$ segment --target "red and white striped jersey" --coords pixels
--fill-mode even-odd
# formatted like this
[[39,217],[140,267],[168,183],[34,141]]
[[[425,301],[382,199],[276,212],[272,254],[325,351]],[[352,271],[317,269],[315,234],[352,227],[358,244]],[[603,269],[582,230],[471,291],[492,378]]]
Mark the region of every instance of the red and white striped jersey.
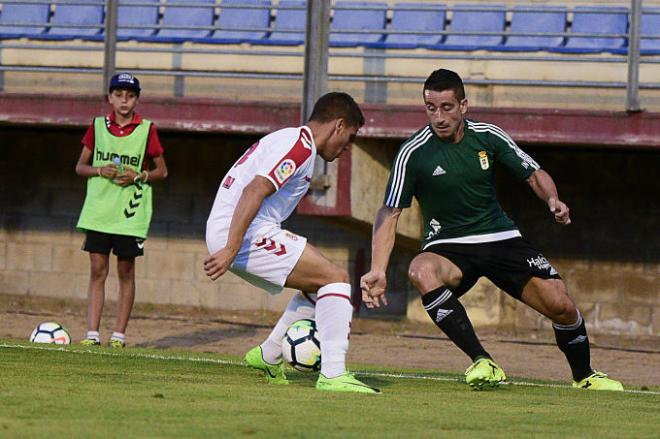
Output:
[[289,217],[302,198],[307,193],[313,173],[316,149],[311,131],[307,126],[295,128],[286,128],[267,135],[251,146],[226,174],[222,180],[207,222],[207,231],[227,232],[237,204],[245,187],[258,175],[267,178],[274,186],[276,191],[264,200],[249,230],[254,230],[265,225],[279,224]]

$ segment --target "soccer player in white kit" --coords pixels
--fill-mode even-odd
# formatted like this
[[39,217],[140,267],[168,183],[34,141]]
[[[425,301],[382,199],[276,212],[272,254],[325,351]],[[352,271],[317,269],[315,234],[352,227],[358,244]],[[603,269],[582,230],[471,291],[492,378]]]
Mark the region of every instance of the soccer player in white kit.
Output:
[[320,390],[367,393],[381,393],[357,379],[344,367],[352,316],[351,289],[348,272],[328,260],[303,237],[282,229],[281,222],[288,218],[310,187],[316,154],[328,161],[333,161],[352,144],[365,118],[351,95],[334,91],[323,96],[317,101],[307,124],[296,128],[285,128],[265,136],[247,150],[223,178],[207,222],[206,240],[210,256],[204,262],[205,273],[214,281],[229,270],[254,285],[276,295],[285,287],[301,290],[290,301],[284,313],[267,339],[245,355],[248,366],[264,371],[268,383],[289,384],[284,372],[281,350],[282,339],[288,326],[299,319],[316,317],[321,347],[321,371],[315,387]]

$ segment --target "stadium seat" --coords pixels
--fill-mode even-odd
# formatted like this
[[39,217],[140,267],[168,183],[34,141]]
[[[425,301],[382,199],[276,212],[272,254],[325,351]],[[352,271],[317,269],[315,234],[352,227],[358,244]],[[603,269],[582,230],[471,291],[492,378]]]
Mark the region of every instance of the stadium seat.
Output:
[[[147,38],[153,35],[156,30],[154,26],[158,25],[159,11],[158,0],[119,0],[118,17],[118,28],[117,35],[119,40],[135,39],[139,40]],[[131,3],[150,3],[153,2],[155,6],[147,6],[131,5]],[[145,26],[145,28],[124,28],[124,26]]]
[[[564,33],[566,30],[567,16],[567,9],[564,7],[559,7],[515,6],[513,11],[510,28],[510,33]],[[498,47],[499,50],[524,51],[532,51],[545,50],[561,46],[564,41],[564,36],[518,36],[512,35],[507,38],[503,46]]]
[[[331,31],[329,39],[329,45],[337,47],[352,47],[380,42],[383,38],[383,34],[376,31],[385,30],[387,7],[386,3],[338,1],[335,5],[334,15],[332,20]],[[365,31],[370,30],[375,31],[372,33],[339,33],[335,31],[349,31],[356,30]],[[343,7],[356,9],[340,9]]]
[[606,51],[615,51],[624,47],[626,40],[624,37],[613,37],[610,35],[619,35],[626,34],[628,23],[628,12],[626,8],[620,7],[592,7],[582,6],[574,9],[571,33],[586,33],[603,35],[603,37],[584,37],[572,36],[568,38],[565,46],[554,49],[554,51],[570,53],[594,53]]
[[[306,20],[306,0],[280,0],[274,24],[274,30],[270,35],[268,39],[263,41],[266,43],[284,45],[299,45],[304,44]],[[292,7],[300,7],[300,9],[280,9],[281,6]],[[300,32],[281,32],[281,30],[295,30]]]
[[56,6],[54,14],[51,23],[61,25],[93,25],[96,27],[90,28],[53,27],[42,37],[52,39],[79,39],[97,40],[102,39],[104,12],[102,5],[84,5],[76,4],[68,5],[59,0]]
[[[214,14],[214,7],[190,6],[182,7],[169,5],[184,5],[189,2],[182,0],[168,0],[165,6],[163,15],[162,26],[186,26],[190,27],[199,26],[204,26],[209,27],[213,24]],[[153,41],[179,42],[198,40],[208,36],[212,30],[209,29],[175,29],[161,28],[155,36]],[[215,4],[215,0],[194,0],[193,4],[207,4],[211,5]]]
[[[434,32],[441,32],[445,29],[446,11],[446,5],[442,4],[422,3],[396,3],[393,8],[393,13],[391,23],[390,31],[411,31]],[[432,46],[440,43],[443,38],[443,34],[405,34],[389,33],[383,42],[370,45],[374,47],[395,48],[411,48]],[[424,9],[415,9],[420,7]]]
[[[38,37],[44,33],[49,20],[50,8],[50,4],[26,4],[4,3],[2,11],[0,15],[0,38]],[[43,26],[20,26],[20,24],[24,24],[45,25]]]
[[[644,8],[642,12],[641,23],[641,35],[654,36],[660,37],[660,8],[652,8],[648,9]],[[660,54],[660,39],[645,38],[641,38],[640,45],[640,52],[644,55],[655,55]]]
[[[270,23],[270,14],[271,0],[223,0],[220,6],[220,13],[215,25],[219,29],[215,31],[206,41],[220,43],[239,43],[243,42],[254,43],[258,43],[263,42],[268,32],[262,29],[269,29]],[[247,7],[223,8],[222,5],[243,5],[266,6],[266,8],[251,8]],[[246,29],[255,29],[254,31],[244,30]],[[242,30],[230,30],[232,29],[244,29]]]
[[[506,21],[506,11],[504,5],[495,4],[491,5],[475,4],[464,4],[454,6],[449,32],[504,32]],[[464,50],[491,49],[501,44],[503,40],[503,35],[456,35],[449,33],[443,44],[434,46],[439,49]]]

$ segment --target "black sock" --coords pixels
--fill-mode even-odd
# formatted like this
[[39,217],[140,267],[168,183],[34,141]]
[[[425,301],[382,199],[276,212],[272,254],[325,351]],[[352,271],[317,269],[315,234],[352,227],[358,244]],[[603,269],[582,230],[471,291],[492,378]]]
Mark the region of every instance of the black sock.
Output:
[[574,380],[579,381],[591,375],[593,371],[590,366],[590,351],[589,342],[584,321],[578,310],[578,319],[575,324],[567,325],[562,325],[553,323],[553,327],[558,347],[565,355],[570,366]]
[[465,309],[451,291],[445,287],[442,286],[422,296],[422,302],[426,311],[438,327],[465,353],[474,361],[479,357],[492,358],[484,349],[477,337]]

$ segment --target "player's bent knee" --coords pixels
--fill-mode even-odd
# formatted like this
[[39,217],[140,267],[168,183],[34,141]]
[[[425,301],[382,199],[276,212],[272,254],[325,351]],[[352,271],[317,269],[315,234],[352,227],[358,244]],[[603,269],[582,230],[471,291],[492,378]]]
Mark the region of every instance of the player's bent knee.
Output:
[[442,270],[432,261],[422,258],[416,258],[410,264],[408,272],[408,277],[411,282],[418,290],[422,295],[442,285],[453,285],[454,282],[460,282],[460,275],[457,275],[457,280],[454,280],[451,274],[443,275]]
[[571,298],[566,295],[558,297],[550,303],[548,307],[553,321],[562,324],[573,324],[577,319],[577,308]]

